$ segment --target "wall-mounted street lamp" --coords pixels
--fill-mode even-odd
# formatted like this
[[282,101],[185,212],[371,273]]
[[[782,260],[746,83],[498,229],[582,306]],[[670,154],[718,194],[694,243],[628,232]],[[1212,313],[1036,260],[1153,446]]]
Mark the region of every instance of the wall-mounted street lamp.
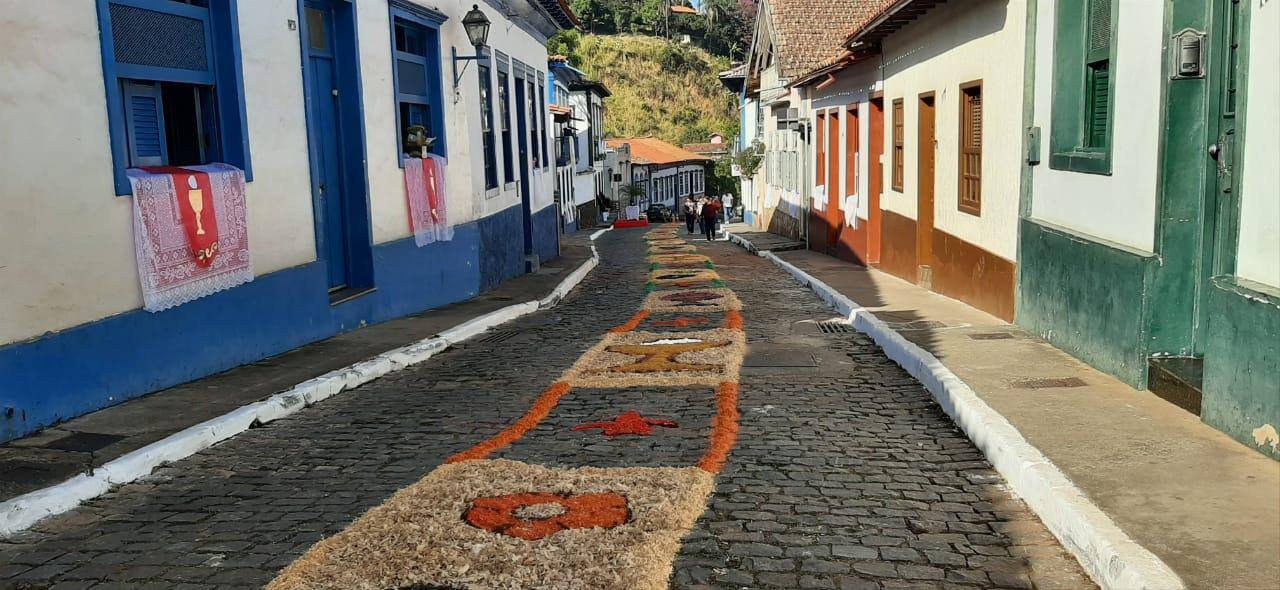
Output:
[[482,48],[486,45],[490,27],[490,21],[478,7],[474,4],[472,9],[463,17],[462,23],[469,40],[475,49],[475,55],[469,56],[458,56],[456,45],[452,48],[454,79],[454,88],[456,92],[466,68],[466,63],[459,71],[458,62],[479,61],[489,59],[482,52]]

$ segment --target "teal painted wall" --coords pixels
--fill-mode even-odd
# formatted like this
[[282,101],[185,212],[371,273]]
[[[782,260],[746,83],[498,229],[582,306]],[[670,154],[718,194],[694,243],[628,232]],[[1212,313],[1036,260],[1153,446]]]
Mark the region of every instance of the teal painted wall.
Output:
[[1018,301],[1016,323],[1044,338],[1055,346],[1101,370],[1114,375],[1137,389],[1145,389],[1147,380],[1145,304],[1152,257],[1086,238],[1049,224],[1022,218],[1020,228]]
[[1210,298],[1209,327],[1205,353],[1202,419],[1208,424],[1275,459],[1280,460],[1280,445],[1258,445],[1253,431],[1268,425],[1280,431],[1280,293],[1266,293],[1238,285],[1228,278],[1215,279]]

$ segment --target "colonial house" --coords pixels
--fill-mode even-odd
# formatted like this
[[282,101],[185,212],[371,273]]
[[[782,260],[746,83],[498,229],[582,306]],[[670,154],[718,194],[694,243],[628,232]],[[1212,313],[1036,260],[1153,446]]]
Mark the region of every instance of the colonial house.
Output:
[[730,144],[726,143],[723,136],[719,134],[712,134],[706,143],[696,143],[684,144],[682,147],[688,151],[714,159],[719,159],[727,155],[730,151]]
[[1280,2],[1222,0],[1194,3],[1092,0],[1043,0],[1033,15],[1027,46],[1034,60],[1027,73],[1026,156],[1028,178],[1020,214],[1018,322],[1065,350],[1139,388],[1148,387],[1249,446],[1280,459],[1280,447],[1266,442],[1280,424],[1280,197],[1279,85],[1274,66],[1280,59]]
[[762,0],[759,4],[750,50],[745,63],[741,109],[744,117],[744,150],[758,144],[764,153],[764,163],[752,177],[742,179],[746,222],[782,235],[802,240],[806,235],[815,179],[813,164],[814,121],[803,89],[792,85],[802,76],[843,51],[843,40],[864,14],[865,0]]
[[629,145],[624,144],[617,146],[607,146],[605,153],[605,187],[603,193],[605,198],[616,212],[625,206],[630,205],[630,197],[625,188],[631,185],[632,174],[632,159]]
[[574,209],[571,215],[575,221],[569,225],[574,229],[594,226],[599,221],[601,210],[598,202],[605,189],[604,99],[611,95],[604,83],[589,79],[585,73],[572,66],[565,56],[552,56],[550,62],[552,75],[557,85],[563,85],[565,94],[557,99],[557,105],[568,110],[567,123],[560,128],[559,140],[563,143],[558,147],[564,155],[565,164],[571,172],[564,177],[567,190],[564,199],[566,206],[571,202]]
[[546,90],[546,39],[578,22],[563,0],[513,0],[497,3],[455,0],[265,1],[209,0],[67,0],[7,3],[0,33],[8,41],[0,59],[2,78],[24,82],[0,86],[0,211],[0,283],[0,442],[14,439],[56,422],[364,326],[473,297],[559,253]]
[[604,110],[604,99],[611,95],[606,86],[597,80],[579,79],[569,83],[571,101],[574,111],[573,120],[577,129],[575,148],[577,156],[574,179],[574,195],[580,227],[593,227],[600,219],[601,208],[600,203],[606,180],[605,171]]
[[861,262],[878,264],[880,269],[1008,320],[1014,319],[1017,219],[1020,188],[1023,52],[1007,50],[1025,44],[1026,0],[977,0],[961,3],[911,2],[860,2],[864,16],[846,40],[846,54],[806,75],[794,85],[806,89],[814,126],[815,196],[808,235],[809,247]]
[[609,139],[606,144],[614,148],[629,146],[631,156],[632,174],[631,180],[643,193],[637,204],[643,212],[653,205],[663,205],[674,211],[686,196],[697,198],[705,195],[705,181],[708,167],[714,163],[710,158],[690,152],[680,147],[653,137],[624,139]]
[[548,66],[550,113],[553,119],[554,130],[553,134],[556,180],[554,199],[560,212],[560,226],[563,233],[571,233],[577,230],[577,209],[574,199],[574,174],[576,166],[576,148],[577,130],[573,123],[573,108],[568,87],[568,80],[586,75],[569,64],[566,56],[550,56]]

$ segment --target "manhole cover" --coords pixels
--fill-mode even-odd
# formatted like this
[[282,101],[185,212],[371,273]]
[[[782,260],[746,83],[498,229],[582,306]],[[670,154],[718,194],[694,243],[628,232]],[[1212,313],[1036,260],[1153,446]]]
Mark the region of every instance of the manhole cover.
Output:
[[125,438],[124,436],[119,435],[83,432],[72,432],[74,433],[39,446],[42,448],[78,452],[96,452]]
[[968,338],[975,340],[1001,340],[1014,338],[1013,334],[1006,332],[994,332],[992,333],[979,333],[969,334]]
[[824,321],[817,324],[820,331],[825,334],[839,334],[854,333],[855,331],[851,325],[846,323],[834,321]]
[[1082,387],[1088,385],[1082,380],[1075,377],[1067,378],[1046,378],[1015,381],[1011,385],[1016,388],[1030,389],[1067,388]]

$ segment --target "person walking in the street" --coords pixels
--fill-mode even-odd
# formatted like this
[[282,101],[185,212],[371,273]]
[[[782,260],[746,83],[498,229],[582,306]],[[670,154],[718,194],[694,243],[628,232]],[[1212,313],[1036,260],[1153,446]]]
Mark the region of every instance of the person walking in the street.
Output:
[[691,196],[686,198],[682,206],[684,218],[687,229],[687,233],[691,235],[695,233],[695,223],[697,220],[698,212],[697,205]]
[[703,205],[700,212],[702,219],[702,229],[708,241],[714,240],[720,209],[719,203],[714,199],[707,199]]

